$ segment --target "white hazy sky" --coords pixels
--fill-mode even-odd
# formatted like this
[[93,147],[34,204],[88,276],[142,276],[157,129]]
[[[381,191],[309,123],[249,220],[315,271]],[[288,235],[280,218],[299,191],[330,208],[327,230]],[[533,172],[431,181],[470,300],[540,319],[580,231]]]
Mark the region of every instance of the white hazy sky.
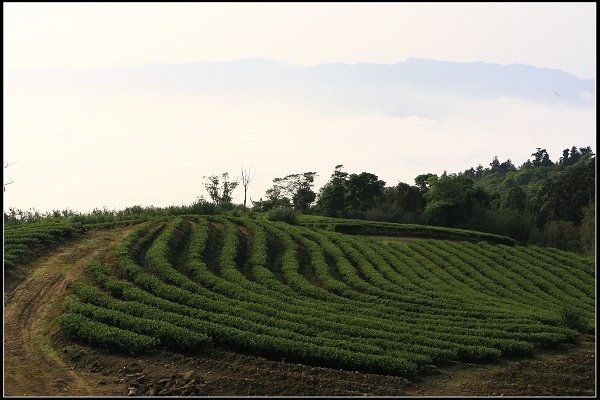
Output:
[[[89,210],[95,207],[121,208],[135,204],[163,206],[190,202],[204,194],[202,176],[227,171],[236,176],[242,162],[257,169],[250,193],[254,200],[262,196],[274,177],[311,170],[319,173],[317,188],[327,180],[335,164],[344,164],[348,172],[374,172],[391,185],[401,181],[411,183],[419,173],[457,172],[478,164],[487,165],[495,155],[521,164],[539,146],[546,147],[555,161],[564,147],[595,145],[595,110],[559,107],[502,99],[470,104],[470,111],[459,112],[439,121],[416,117],[396,118],[375,113],[329,114],[304,104],[270,103],[265,100],[252,104],[211,98],[178,96],[162,97],[84,92],[58,88],[38,90],[4,89],[4,163],[17,161],[4,171],[4,182],[13,181],[5,193],[5,207]],[[55,67],[82,70],[119,67],[161,62],[223,61],[257,57],[301,65],[335,62],[397,63],[411,57],[460,62],[517,63],[562,70],[582,78],[596,78],[596,3],[432,3],[428,4],[372,3],[249,3],[3,3],[4,71]],[[234,201],[241,201],[242,190],[238,189]],[[333,131],[343,140],[331,140]]]
[[449,3],[412,4],[386,3],[279,3],[170,3],[4,3],[4,68],[56,67],[89,68],[125,66],[157,61],[172,62],[221,61],[252,57],[262,57],[290,63],[315,64],[326,62],[363,62],[394,63],[413,57],[452,61],[480,61],[503,64],[520,63],[563,70],[584,78],[595,78],[596,40],[596,3]]

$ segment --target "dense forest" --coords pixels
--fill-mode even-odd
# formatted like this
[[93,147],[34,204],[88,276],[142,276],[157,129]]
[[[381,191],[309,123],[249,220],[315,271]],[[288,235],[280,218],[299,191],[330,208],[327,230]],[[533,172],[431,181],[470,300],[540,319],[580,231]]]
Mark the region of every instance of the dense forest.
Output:
[[254,203],[254,210],[265,211],[280,207],[290,207],[300,212],[320,215],[402,223],[416,223],[470,229],[510,236],[520,243],[555,247],[587,253],[594,253],[595,195],[595,156],[590,147],[573,147],[564,150],[560,158],[554,163],[545,149],[539,147],[523,165],[517,167],[509,159],[501,163],[496,156],[487,167],[479,165],[458,173],[422,174],[416,177],[413,185],[402,182],[390,187],[371,172],[351,173],[343,171],[343,165],[336,166],[328,182],[316,193],[313,189],[315,172],[307,172],[274,179],[272,188],[267,191],[264,198]]
[[[517,167],[509,159],[501,163],[496,156],[487,167],[480,165],[455,173],[444,173],[440,176],[428,172],[415,177],[414,184],[400,182],[394,186],[388,186],[372,172],[350,173],[343,170],[343,165],[337,165],[325,185],[316,191],[314,187],[315,172],[304,172],[273,179],[273,185],[259,201],[253,201],[251,209],[232,203],[232,194],[238,185],[238,180],[229,178],[229,174],[205,177],[205,186],[211,201],[204,200],[202,196],[190,206],[148,207],[134,206],[118,211],[96,209],[90,213],[77,213],[67,209],[40,214],[37,210],[22,210],[11,208],[4,215],[4,223],[9,224],[51,218],[69,218],[72,222],[101,223],[138,216],[198,214],[216,214],[224,211],[236,213],[272,212],[297,213],[401,223],[414,223],[475,230],[513,237],[519,243],[554,247],[589,254],[594,254],[595,212],[595,155],[590,147],[572,147],[564,150],[558,160],[553,162],[545,149],[539,147],[524,164]],[[242,183],[246,192],[250,179],[242,170]]]

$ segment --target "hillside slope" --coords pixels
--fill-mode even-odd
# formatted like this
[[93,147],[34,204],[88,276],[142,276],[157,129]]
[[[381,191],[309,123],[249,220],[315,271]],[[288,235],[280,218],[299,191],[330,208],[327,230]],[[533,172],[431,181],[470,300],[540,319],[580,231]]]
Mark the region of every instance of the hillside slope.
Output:
[[118,267],[111,270],[101,263],[92,263],[87,270],[87,280],[74,284],[60,323],[66,335],[96,345],[136,354],[164,347],[191,353],[210,346],[314,365],[412,377],[432,364],[443,364],[453,360],[489,361],[504,355],[531,355],[537,346],[576,341],[580,331],[591,331],[594,318],[594,269],[587,259],[549,249],[438,240],[389,242],[264,221],[219,217],[181,217],[146,223],[118,247]]
[[[504,354],[530,354],[536,345],[574,342],[578,334],[561,320],[561,312],[568,303],[581,309],[588,326],[574,324],[583,330],[589,330],[590,300],[593,296],[593,262],[554,250],[432,240],[386,242],[268,222],[216,217],[188,217],[149,222],[142,226],[87,233],[82,240],[64,245],[26,267],[34,269],[28,279],[7,295],[5,394],[126,394],[132,386],[148,394],[172,364],[182,376],[187,364],[204,373],[203,393],[226,394],[399,394],[407,391],[407,382],[380,373],[427,376],[431,363],[444,364],[451,360],[486,360]],[[57,329],[55,316],[62,313],[61,301],[70,292],[65,305],[69,313],[122,329],[135,320],[134,333],[160,345],[134,363],[130,357],[114,356],[68,342]],[[147,317],[178,323],[159,331],[142,333],[143,314],[152,307],[154,314]],[[214,344],[201,353],[169,332],[188,333],[188,338],[206,347],[204,332]],[[294,360],[294,341],[309,345],[322,358],[315,360],[315,354],[301,354]],[[262,385],[261,379],[266,371],[279,371],[281,384]],[[141,386],[132,370],[156,375],[152,382]],[[350,368],[350,372],[290,363],[295,360],[302,363]],[[270,340],[290,347],[273,348],[245,338]],[[228,353],[222,350],[257,354],[275,361],[269,361]],[[444,386],[437,384],[437,393],[464,393]],[[418,384],[407,393],[424,394],[428,390]],[[180,353],[192,353],[189,358],[163,351],[165,347]],[[320,383],[303,389],[307,377]],[[76,279],[83,267],[91,262],[88,273]],[[543,393],[574,393],[561,388]],[[536,394],[535,387],[514,393]],[[581,367],[589,368],[589,358],[581,358]],[[354,373],[354,367],[378,374]],[[217,314],[218,299],[227,307]],[[199,328],[196,336],[190,334],[190,326]],[[246,375],[238,377],[227,365]],[[110,336],[103,344],[111,348]],[[146,299],[152,306],[135,298]],[[231,339],[225,334],[238,333]]]

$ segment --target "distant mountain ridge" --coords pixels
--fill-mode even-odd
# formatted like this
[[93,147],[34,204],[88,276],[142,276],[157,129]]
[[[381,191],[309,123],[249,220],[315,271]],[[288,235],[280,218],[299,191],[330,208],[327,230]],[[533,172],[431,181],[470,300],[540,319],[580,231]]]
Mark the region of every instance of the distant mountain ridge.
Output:
[[380,110],[386,113],[411,115],[450,98],[469,99],[488,99],[508,97],[552,104],[591,105],[595,104],[595,79],[582,79],[563,71],[520,64],[503,65],[480,62],[450,62],[413,58],[393,64],[359,63],[355,64],[331,63],[308,66],[289,66],[259,57],[234,61],[181,63],[156,63],[120,68],[77,71],[60,70],[4,72],[10,83],[20,85],[76,86],[96,90],[111,90],[166,94],[207,95],[211,94],[294,99],[301,99],[325,106]]

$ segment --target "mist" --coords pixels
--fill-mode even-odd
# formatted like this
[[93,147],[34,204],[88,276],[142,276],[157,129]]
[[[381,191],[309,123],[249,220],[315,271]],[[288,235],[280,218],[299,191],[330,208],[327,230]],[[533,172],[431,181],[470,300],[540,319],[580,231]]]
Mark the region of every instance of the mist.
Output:
[[[546,79],[547,85],[536,83],[524,88],[516,76],[506,75],[516,90],[497,82],[484,91],[466,90],[476,86],[471,82],[426,87],[414,79],[389,83],[389,77],[344,65],[329,64],[324,67],[284,67],[264,61],[251,69],[247,61],[220,64],[221,77],[213,80],[187,65],[188,75],[176,74],[180,65],[160,66],[161,79],[156,78],[156,65],[124,69],[92,71],[42,70],[6,74],[4,160],[15,163],[5,170],[5,182],[12,181],[4,193],[5,206],[44,211],[67,208],[84,212],[97,208],[120,209],[132,205],[157,206],[189,204],[200,196],[208,198],[202,177],[227,172],[233,177],[239,176],[242,165],[257,171],[249,187],[249,198],[258,200],[272,184],[273,178],[308,171],[318,172],[315,189],[322,187],[338,163],[349,173],[372,172],[390,186],[402,181],[413,185],[415,176],[425,173],[459,172],[479,164],[487,166],[495,156],[520,166],[538,146],[546,149],[555,162],[564,148],[590,146],[595,152],[595,83],[554,70]],[[233,202],[243,203],[243,188],[235,190]],[[340,76],[339,69],[351,72]],[[285,78],[289,72],[297,78]]]

